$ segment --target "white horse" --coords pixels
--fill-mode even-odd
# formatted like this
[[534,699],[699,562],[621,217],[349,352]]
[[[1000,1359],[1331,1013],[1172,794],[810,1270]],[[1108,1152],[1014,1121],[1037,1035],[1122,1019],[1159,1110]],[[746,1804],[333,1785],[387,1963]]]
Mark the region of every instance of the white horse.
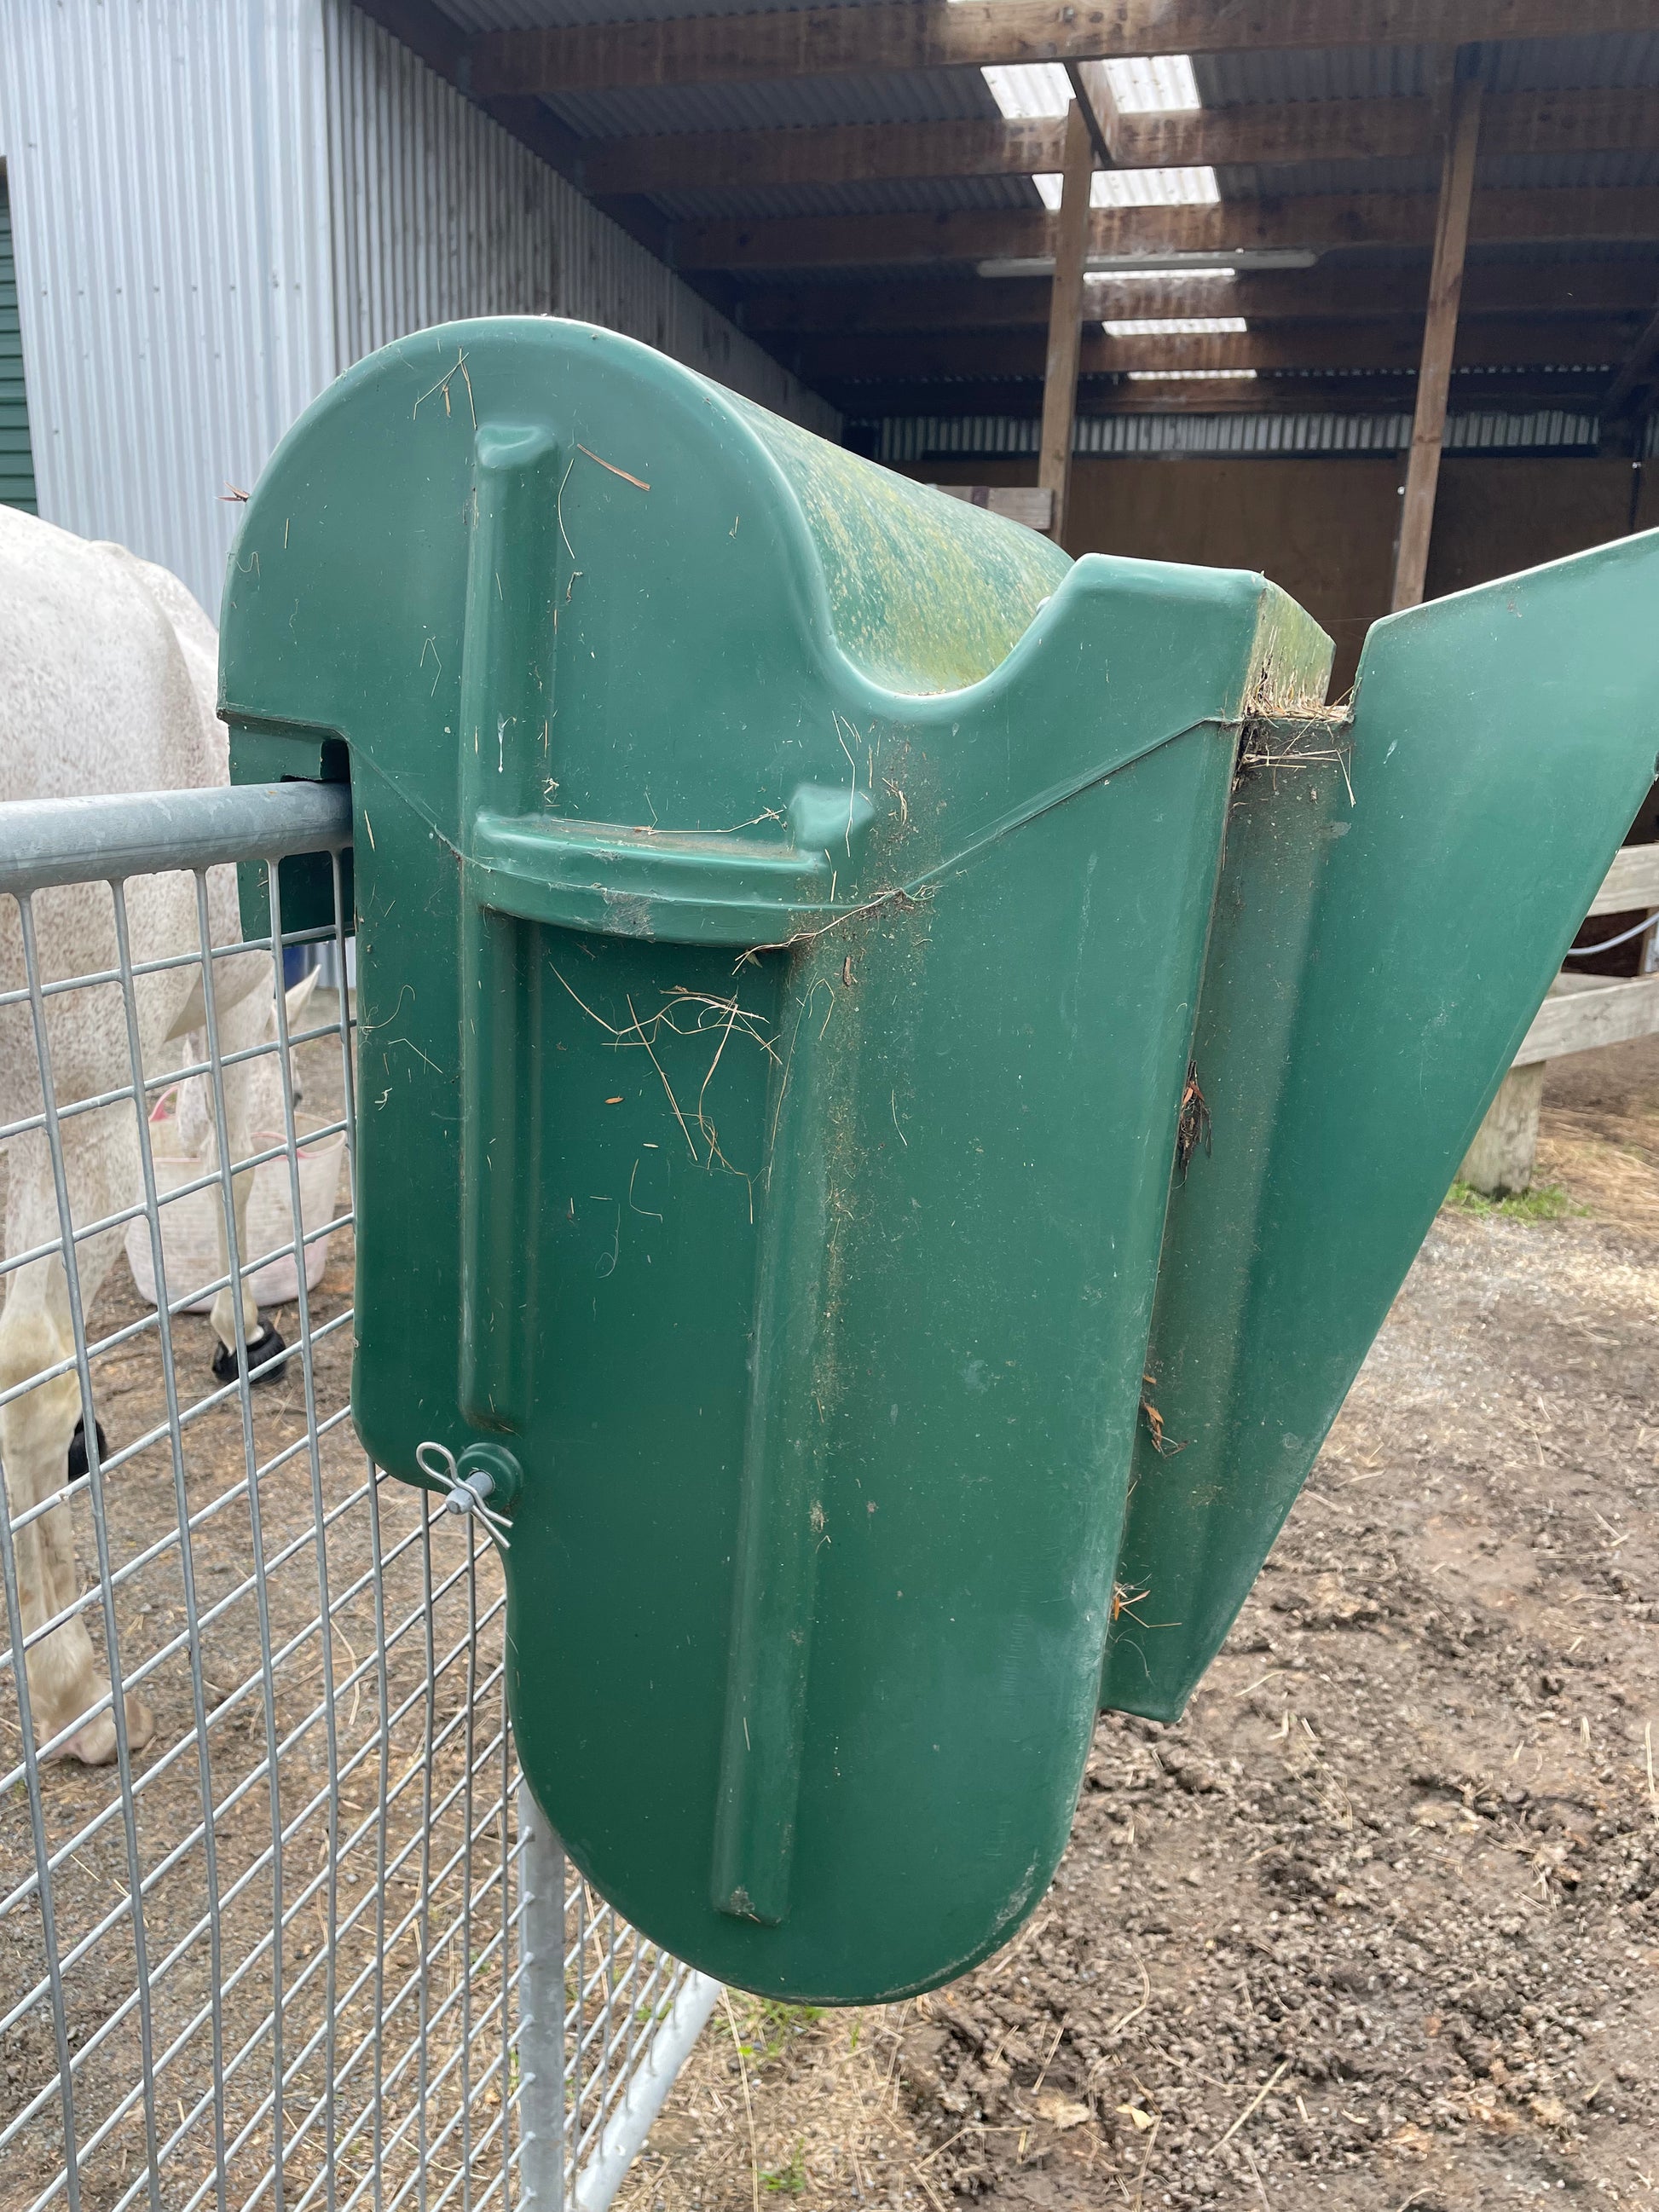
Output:
[[[215,714],[217,633],[178,579],[113,544],[92,543],[0,506],[0,800],[44,799],[226,784],[228,735]],[[65,1615],[27,1654],[27,1679],[35,1735],[44,1743],[90,1716],[59,1749],[90,1765],[108,1761],[117,1751],[109,1680],[75,1602],[78,1587],[69,1503],[33,1518],[15,1539],[25,1636]],[[87,1468],[79,1382],[72,1367],[0,1407],[0,1465],[13,1518],[52,1496]],[[129,1032],[120,990],[104,985],[46,998],[46,1029],[58,1108],[130,1084]],[[135,1106],[128,1100],[61,1122],[64,1174],[76,1226],[131,1206],[143,1188]],[[73,1336],[65,1262],[53,1252],[10,1273],[0,1324],[0,1391],[73,1359]],[[118,950],[112,892],[101,883],[44,890],[33,902],[41,981],[116,969]],[[196,963],[137,978],[135,992],[142,1064],[147,1075],[164,1072],[206,1021],[201,966]],[[130,878],[125,890],[131,957],[140,964],[199,948],[195,877],[177,872]],[[9,1143],[4,1251],[14,1255],[59,1240],[59,1211],[46,1133],[39,1128],[17,1134]],[[252,952],[214,963],[215,1007],[222,1052],[228,1056],[271,1034],[270,956]],[[0,1012],[0,1126],[43,1113],[42,1087],[29,1006],[20,1003]],[[124,1239],[118,1225],[75,1246],[82,1311],[89,1309]],[[213,944],[240,941],[234,868],[210,870],[206,896]],[[225,1070],[226,1126],[233,1158],[248,1157],[250,1065]],[[0,898],[0,991],[21,990],[26,979],[19,908]],[[243,1283],[240,1304],[251,1369],[283,1349]],[[227,1286],[211,1308],[221,1379],[235,1374],[235,1309]],[[124,1708],[130,1747],[143,1747],[155,1730],[149,1710],[130,1692]],[[245,1260],[249,1172],[234,1179],[238,1248]]]

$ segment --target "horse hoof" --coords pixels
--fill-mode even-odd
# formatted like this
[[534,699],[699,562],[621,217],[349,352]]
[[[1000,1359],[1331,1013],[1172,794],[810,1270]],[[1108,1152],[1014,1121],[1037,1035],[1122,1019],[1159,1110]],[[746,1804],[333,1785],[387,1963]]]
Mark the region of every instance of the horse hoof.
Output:
[[[117,1755],[117,1737],[112,1713],[103,1712],[66,1741],[58,1755],[91,1767],[112,1764]],[[148,1746],[155,1734],[155,1721],[151,1709],[134,1693],[127,1692],[125,1700],[129,1755],[135,1755]]]
[[115,1731],[111,1714],[104,1713],[79,1730],[64,1744],[58,1754],[61,1758],[90,1766],[106,1765],[115,1759],[117,1749]]
[[[67,1477],[71,1483],[88,1474],[88,1461],[86,1450],[83,1420],[77,1420],[67,1454]],[[98,1456],[101,1464],[108,1451],[106,1434],[100,1423],[94,1419]]]
[[[287,1349],[285,1340],[271,1323],[264,1322],[258,1335],[250,1340],[246,1348],[253,1382],[257,1383],[277,1379],[283,1371],[280,1366],[267,1367],[266,1363],[275,1360]],[[212,1362],[213,1376],[222,1383],[237,1380],[240,1372],[235,1347],[221,1343],[216,1346]]]

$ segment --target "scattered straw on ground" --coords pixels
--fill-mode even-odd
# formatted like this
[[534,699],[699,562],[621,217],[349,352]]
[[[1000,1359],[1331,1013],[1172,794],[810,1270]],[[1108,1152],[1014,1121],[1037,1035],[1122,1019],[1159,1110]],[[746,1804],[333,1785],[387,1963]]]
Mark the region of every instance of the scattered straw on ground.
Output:
[[1048,1895],[1012,1946],[951,1989],[896,2008],[819,2015],[733,1999],[743,2060],[719,2009],[618,2200],[619,2212],[749,2212],[792,2198],[808,2208],[1030,2207],[1053,2211],[1464,2212],[1592,2193],[1607,2204],[1649,2205],[1659,2186],[1650,2085],[1659,2075],[1659,1784],[1653,1770],[1659,1702],[1659,1041],[1553,1066],[1546,1089],[1540,1176],[1563,1191],[1561,1206],[1443,1212],[1232,1635],[1181,1724],[1102,1720],[1070,1846]]

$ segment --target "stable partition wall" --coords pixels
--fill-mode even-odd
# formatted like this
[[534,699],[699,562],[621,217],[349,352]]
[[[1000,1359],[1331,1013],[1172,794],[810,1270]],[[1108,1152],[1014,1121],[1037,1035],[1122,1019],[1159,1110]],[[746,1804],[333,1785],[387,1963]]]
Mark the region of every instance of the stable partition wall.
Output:
[[[1261,570],[1304,606],[1334,640],[1334,697],[1351,683],[1367,625],[1387,612],[1403,459],[1389,457],[1077,458],[1073,467],[1066,549]],[[1649,463],[1639,475],[1628,458],[1450,456],[1443,463],[1426,588],[1431,599],[1659,524],[1659,464]],[[1013,485],[1031,482],[1033,463],[1023,459],[943,460],[912,465],[904,471],[933,482]]]

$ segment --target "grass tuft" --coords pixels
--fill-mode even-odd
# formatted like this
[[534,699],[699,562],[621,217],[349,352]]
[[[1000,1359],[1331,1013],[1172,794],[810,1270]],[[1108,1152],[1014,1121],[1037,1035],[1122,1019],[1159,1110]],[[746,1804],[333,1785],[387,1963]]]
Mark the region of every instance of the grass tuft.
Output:
[[769,2192],[799,2197],[804,2193],[806,2184],[804,2159],[804,2139],[798,2139],[787,2162],[781,2167],[762,2171],[761,2185]]
[[767,1998],[747,1999],[749,2014],[741,2046],[744,2057],[758,2069],[781,2055],[790,2039],[823,2017],[822,2007],[791,2004]]
[[1538,1185],[1523,1193],[1516,1193],[1493,1199],[1460,1179],[1454,1182],[1444,1202],[1448,1207],[1474,1215],[1532,1224],[1587,1214],[1590,1209],[1572,1200],[1565,1189],[1557,1184]]

